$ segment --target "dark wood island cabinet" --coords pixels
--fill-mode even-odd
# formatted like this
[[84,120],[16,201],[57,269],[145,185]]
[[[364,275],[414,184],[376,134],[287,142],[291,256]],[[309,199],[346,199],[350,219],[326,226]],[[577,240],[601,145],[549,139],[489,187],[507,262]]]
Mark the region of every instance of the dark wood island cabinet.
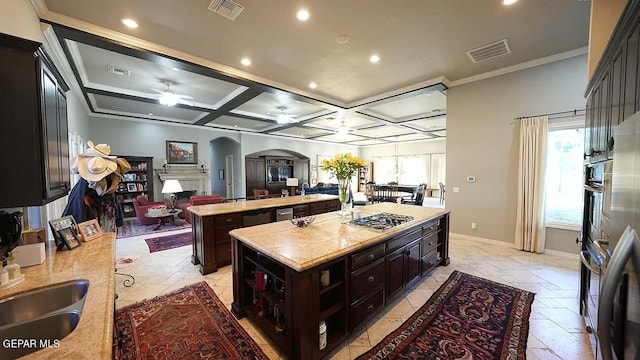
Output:
[[231,265],[231,239],[228,231],[239,228],[277,221],[276,211],[280,209],[291,208],[294,216],[301,216],[340,210],[340,205],[337,195],[313,194],[312,195],[294,196],[215,204],[192,206],[188,208],[193,214],[192,231],[193,237],[192,245],[193,251],[191,263],[200,266],[200,272],[204,275],[217,271],[218,267]]
[[[439,265],[448,265],[449,212],[445,210],[391,203],[381,203],[360,208],[364,216],[385,213],[413,216],[413,220],[384,231],[374,230],[349,223],[335,212],[318,215],[314,223],[301,229],[286,221],[233,230],[229,234],[232,240],[234,298],[231,311],[239,318],[247,317],[266,334],[284,356],[294,359],[318,359],[326,356],[353,332],[383,309],[399,294]],[[326,334],[321,336],[318,329],[326,325]]]

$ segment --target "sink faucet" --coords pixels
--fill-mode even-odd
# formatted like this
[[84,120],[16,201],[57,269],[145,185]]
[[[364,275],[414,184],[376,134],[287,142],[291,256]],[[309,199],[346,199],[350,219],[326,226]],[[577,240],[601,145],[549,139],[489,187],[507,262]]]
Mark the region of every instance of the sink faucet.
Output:
[[302,182],[301,189],[301,195],[305,195],[305,185],[306,183],[308,189],[311,186],[308,183],[304,182],[303,184]]

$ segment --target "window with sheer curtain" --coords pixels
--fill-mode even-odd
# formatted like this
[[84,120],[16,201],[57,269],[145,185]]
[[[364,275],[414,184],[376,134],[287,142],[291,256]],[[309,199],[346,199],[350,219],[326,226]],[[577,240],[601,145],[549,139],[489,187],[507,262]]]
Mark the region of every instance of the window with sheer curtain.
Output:
[[417,185],[426,182],[429,188],[437,188],[439,182],[445,183],[446,159],[446,154],[441,153],[435,154],[429,154],[405,156],[374,157],[374,179],[376,183],[382,184],[395,181],[401,184]]
[[545,195],[546,208],[545,208],[546,226],[553,227],[579,229],[582,221],[583,201],[583,189],[582,185],[583,175],[584,128],[557,128],[550,124],[548,133],[547,146],[547,159]]
[[397,183],[404,184],[416,185],[427,181],[429,177],[429,163],[430,155],[418,155],[416,156],[400,156],[398,159],[398,164],[399,171]]

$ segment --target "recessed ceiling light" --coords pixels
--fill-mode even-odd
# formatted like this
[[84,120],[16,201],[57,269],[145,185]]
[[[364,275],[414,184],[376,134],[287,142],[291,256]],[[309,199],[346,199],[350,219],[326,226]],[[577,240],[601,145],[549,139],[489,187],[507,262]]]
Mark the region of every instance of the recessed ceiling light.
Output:
[[138,28],[138,24],[135,20],[127,18],[125,18],[120,21],[124,24],[124,25],[130,28]]
[[309,15],[310,16],[308,11],[304,9],[302,9],[297,12],[296,17],[301,21],[306,21],[309,19]]
[[372,55],[369,60],[370,60],[371,63],[377,63],[380,59],[378,55]]
[[350,39],[351,38],[347,35],[345,34],[341,34],[336,37],[336,42],[340,44],[342,44],[347,43]]
[[309,82],[309,87],[313,89],[314,89],[318,86],[317,85],[315,82],[311,82],[310,84]]
[[503,5],[510,5],[515,3],[516,2],[518,1],[516,0],[503,0]]
[[241,61],[242,64],[246,66],[252,65],[251,64],[251,60],[248,58],[243,58]]

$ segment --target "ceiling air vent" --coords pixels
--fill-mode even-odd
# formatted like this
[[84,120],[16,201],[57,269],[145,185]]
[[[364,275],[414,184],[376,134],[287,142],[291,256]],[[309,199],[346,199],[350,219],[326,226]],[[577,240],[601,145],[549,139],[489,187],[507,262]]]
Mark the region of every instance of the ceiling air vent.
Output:
[[213,0],[208,7],[209,10],[231,20],[235,20],[240,13],[244,10],[244,6],[241,5],[233,1],[229,0]]
[[466,52],[467,54],[474,63],[477,63],[495,58],[504,55],[511,53],[508,43],[506,39],[498,41]]

